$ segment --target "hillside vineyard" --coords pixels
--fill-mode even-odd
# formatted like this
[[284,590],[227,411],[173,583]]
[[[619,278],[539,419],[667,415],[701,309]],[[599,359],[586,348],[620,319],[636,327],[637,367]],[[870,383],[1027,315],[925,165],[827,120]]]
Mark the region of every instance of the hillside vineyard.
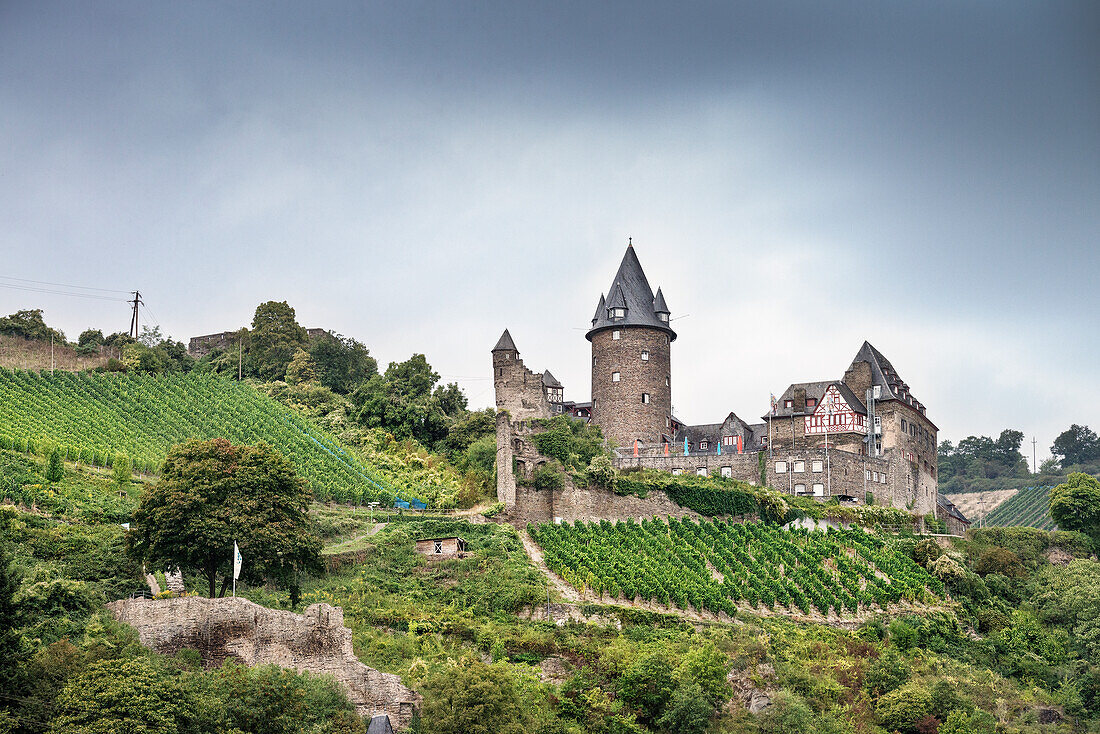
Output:
[[0,447],[33,452],[44,443],[56,444],[66,459],[100,466],[111,465],[116,454],[126,455],[138,469],[156,469],[172,445],[191,438],[207,439],[221,437],[236,444],[269,443],[290,459],[318,498],[361,501],[377,499],[382,486],[365,464],[334,439],[296,413],[247,385],[211,376],[187,374],[145,375],[13,371],[0,368],[0,404],[3,408],[3,422],[0,426]]
[[760,605],[776,610],[796,609],[807,615],[813,609],[822,614],[851,614],[903,600],[933,602],[944,594],[943,584],[904,554],[889,549],[881,537],[856,528],[823,531],[785,530],[775,525],[670,519],[667,523],[660,520],[563,524],[544,523],[530,528],[531,535],[544,550],[547,566],[579,591],[590,590],[629,600],[637,597],[686,609],[733,614],[738,604],[754,608]]

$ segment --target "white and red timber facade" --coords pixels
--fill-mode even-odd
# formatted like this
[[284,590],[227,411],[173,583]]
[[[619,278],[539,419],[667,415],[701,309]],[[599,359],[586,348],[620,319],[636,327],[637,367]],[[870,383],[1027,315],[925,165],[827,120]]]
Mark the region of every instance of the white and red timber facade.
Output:
[[797,494],[857,503],[874,502],[968,524],[961,515],[950,518],[937,493],[937,428],[890,362],[868,342],[864,342],[840,379],[789,385],[759,422],[747,423],[731,411],[721,423],[688,425],[672,414],[671,346],[677,335],[670,326],[670,311],[660,288],[654,295],[631,244],[606,295],[601,295],[586,338],[591,342],[591,401],[565,402],[563,386],[547,371],[539,374],[526,368],[507,329],[492,351],[498,422],[498,497],[507,504],[516,502],[517,485],[511,468],[528,475],[544,459],[531,452],[524,420],[565,414],[597,424],[613,448],[618,469],[637,466],[673,472],[731,477]]

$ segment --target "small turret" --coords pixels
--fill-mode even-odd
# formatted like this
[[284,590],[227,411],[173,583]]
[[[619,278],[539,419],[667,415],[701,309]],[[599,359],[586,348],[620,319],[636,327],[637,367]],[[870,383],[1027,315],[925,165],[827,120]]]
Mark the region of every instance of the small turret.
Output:
[[653,308],[658,320],[666,324],[670,321],[670,312],[665,301],[661,288],[659,287],[655,296]]

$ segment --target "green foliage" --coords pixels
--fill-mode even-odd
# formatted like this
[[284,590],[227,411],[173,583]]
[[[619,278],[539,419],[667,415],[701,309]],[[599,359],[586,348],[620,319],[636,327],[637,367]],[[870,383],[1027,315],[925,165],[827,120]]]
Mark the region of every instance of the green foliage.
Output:
[[135,556],[155,566],[198,572],[208,583],[209,596],[214,597],[217,576],[230,573],[233,545],[236,541],[244,558],[243,578],[260,583],[266,578],[296,589],[298,574],[319,567],[320,540],[306,511],[309,496],[291,464],[265,444],[235,447],[222,438],[204,442],[193,439],[174,448],[165,460],[161,481],[143,497],[135,516],[136,527],[130,536]]
[[982,711],[971,713],[960,710],[956,710],[949,714],[938,729],[938,734],[993,734],[997,731],[996,720],[989,713]]
[[507,667],[498,664],[490,665],[478,661],[462,665],[450,665],[433,671],[425,680],[420,690],[426,699],[421,715],[422,726],[427,730],[439,734],[525,734],[529,720],[527,705],[520,697],[513,675]]
[[539,491],[553,491],[562,489],[564,486],[565,475],[561,467],[555,462],[547,462],[537,467],[532,473],[531,478],[532,485]]
[[1063,467],[1082,464],[1093,461],[1100,460],[1100,439],[1097,434],[1086,426],[1074,424],[1056,438],[1051,447],[1052,455],[1061,457],[1061,463]]
[[286,372],[286,382],[294,385],[313,382],[317,379],[316,367],[309,353],[302,349],[298,349],[288,366]]
[[296,352],[308,345],[307,331],[296,322],[295,310],[285,301],[281,302],[268,301],[259,305],[255,311],[249,339],[250,343],[248,357],[249,373],[265,380],[281,380],[285,377],[287,369]]
[[129,457],[123,456],[117,456],[112,463],[112,473],[115,484],[120,490],[124,490],[129,487],[132,481],[132,476],[131,463]]
[[713,713],[713,706],[708,702],[706,693],[698,683],[691,682],[679,685],[673,693],[666,710],[657,723],[662,731],[676,732],[684,734],[701,734],[705,731]]
[[[943,593],[943,586],[907,556],[888,547],[881,538],[858,529],[822,532],[800,530],[782,531],[777,526],[758,523],[695,522],[671,519],[666,523],[662,521],[545,524],[529,527],[530,534],[542,546],[548,567],[580,591],[589,588],[630,599],[635,596],[677,606],[733,614],[738,604],[809,613],[812,606],[820,613],[846,614],[900,600],[924,600]],[[723,576],[721,582],[712,576],[711,566]]]
[[1050,566],[1043,569],[1038,575],[1034,600],[1040,618],[1046,623],[1058,625],[1070,631],[1072,644],[1077,647],[1081,657],[1100,661],[1100,564],[1092,561],[1076,560],[1065,566]]
[[16,336],[35,341],[50,341],[51,337],[59,344],[65,344],[64,334],[58,330],[48,327],[44,321],[42,309],[31,309],[18,311],[6,317],[0,319],[0,335]]
[[618,473],[615,469],[611,461],[610,457],[604,454],[599,454],[592,458],[586,470],[587,479],[590,485],[605,489],[614,489]]
[[729,666],[728,658],[711,644],[707,643],[695,646],[685,654],[676,672],[676,677],[682,687],[687,686],[696,687],[712,709],[717,707],[723,701],[728,699],[731,693],[727,677]]
[[352,338],[330,333],[326,333],[318,338],[310,345],[309,353],[316,367],[319,381],[323,386],[343,395],[348,395],[358,386],[378,373],[377,362],[364,345]]
[[412,438],[429,447],[446,436],[451,418],[447,411],[459,410],[454,393],[458,387],[432,390],[440,378],[433,370],[423,354],[415,354],[403,363],[390,363],[384,375],[375,375],[360,385],[351,395],[352,403],[358,408],[357,419],[364,426],[384,429],[400,439]]
[[1026,576],[1026,572],[1018,556],[1010,550],[996,546],[981,549],[980,554],[974,564],[974,571],[983,576],[993,573],[1000,574],[1004,576],[1018,578]]
[[877,698],[899,688],[907,682],[911,674],[910,666],[898,652],[897,647],[890,647],[886,652],[868,666],[864,675],[863,682],[865,689]]
[[619,680],[619,695],[624,701],[638,712],[638,721],[647,726],[652,726],[661,718],[672,696],[675,685],[672,666],[666,656],[659,654],[650,654],[635,661],[623,674]]
[[885,728],[905,732],[915,732],[918,723],[932,712],[933,702],[931,693],[920,685],[910,684],[885,694],[879,698],[875,706],[876,714]]
[[565,468],[578,472],[585,472],[594,457],[606,453],[602,433],[598,426],[563,414],[547,420],[538,421],[546,430],[532,435],[532,441],[541,454],[557,459]]
[[765,734],[788,734],[792,732],[807,732],[813,730],[813,712],[801,697],[793,693],[782,691],[773,698],[772,703],[759,717],[759,729]]
[[1050,494],[1050,513],[1059,526],[1067,530],[1083,532],[1092,539],[1097,548],[1100,548],[1100,480],[1083,473],[1077,472],[1070,474],[1065,483],[1054,487]]
[[51,483],[55,483],[64,478],[64,469],[60,452],[58,448],[54,448],[50,453],[48,466],[45,475],[46,480]]
[[67,684],[57,700],[57,713],[49,730],[61,734],[173,734],[180,731],[180,724],[188,720],[188,701],[181,696],[180,688],[149,661],[138,658],[129,660],[105,660],[92,663]]

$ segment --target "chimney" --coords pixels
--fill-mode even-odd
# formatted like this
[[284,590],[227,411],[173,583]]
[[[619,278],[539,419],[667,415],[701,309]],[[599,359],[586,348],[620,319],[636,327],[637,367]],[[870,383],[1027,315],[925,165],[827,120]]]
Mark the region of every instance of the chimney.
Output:
[[872,386],[871,366],[869,362],[863,361],[858,361],[853,363],[849,369],[844,374],[843,382],[858,396],[863,396],[868,389]]

